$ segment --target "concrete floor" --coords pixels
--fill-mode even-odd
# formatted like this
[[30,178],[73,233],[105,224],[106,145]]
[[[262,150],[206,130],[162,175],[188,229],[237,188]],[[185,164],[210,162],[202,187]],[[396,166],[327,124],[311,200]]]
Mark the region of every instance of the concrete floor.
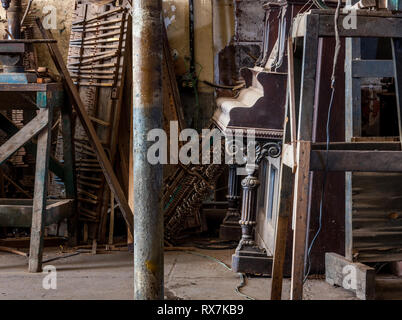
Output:
[[[27,258],[7,253],[0,253],[0,299],[133,299],[133,256],[127,252],[114,252],[112,253],[94,255],[84,254],[54,261],[46,264],[55,266],[57,271],[57,290],[44,290],[42,285],[45,274],[27,274]],[[230,265],[232,250],[226,250],[214,251],[197,249],[193,255],[186,252],[165,252],[165,294],[167,299],[214,299],[218,300],[247,299],[235,293],[235,288],[240,282],[239,276],[215,261],[196,254],[210,255]],[[341,288],[336,288],[329,285],[323,280],[308,280],[305,286],[304,298],[311,300],[349,300],[356,299],[353,294],[348,292]],[[248,278],[246,286],[240,291],[256,299],[269,299],[270,278]],[[46,248],[44,260],[65,254],[58,253],[56,249]],[[289,299],[289,280],[285,279],[283,299]]]

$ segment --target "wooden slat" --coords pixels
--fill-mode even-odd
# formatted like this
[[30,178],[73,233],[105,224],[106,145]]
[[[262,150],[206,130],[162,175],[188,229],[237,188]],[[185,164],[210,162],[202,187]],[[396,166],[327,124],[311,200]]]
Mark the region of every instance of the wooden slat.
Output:
[[[127,202],[125,195],[113,170],[113,168],[109,160],[97,135],[92,123],[87,114],[76,87],[75,87],[58,48],[57,44],[52,43],[48,44],[53,60],[59,72],[64,78],[65,85],[78,116],[84,128],[99,161],[106,179],[110,188],[114,194],[128,227],[131,232],[133,231],[133,214]],[[49,31],[44,29],[40,19],[35,20],[42,34],[45,39],[52,39],[52,36]]]
[[42,271],[43,239],[44,229],[44,217],[46,213],[47,192],[48,182],[48,169],[51,141],[52,115],[52,108],[47,108],[45,113],[47,117],[46,121],[47,127],[39,134],[37,144],[36,166],[35,171],[34,196],[32,214],[31,239],[30,247],[29,264],[28,271],[33,273]]
[[295,184],[293,206],[293,214],[294,228],[293,244],[292,267],[291,292],[291,300],[301,300],[303,297],[303,285],[305,260],[306,242],[307,222],[309,195],[309,163],[311,142],[302,141],[298,141],[297,157],[297,165],[295,177]]
[[353,200],[352,205],[353,217],[352,221],[353,225],[353,256],[356,261],[363,262],[374,262],[397,261],[401,258],[402,248],[402,196],[400,191],[402,187],[402,174],[398,173],[353,173]]
[[395,75],[394,71],[393,60],[353,60],[352,63],[352,77],[369,78],[392,77]]
[[[373,141],[371,142],[351,142],[353,143],[345,142],[334,142],[330,143],[329,150],[350,150],[361,151],[365,150],[388,151],[401,151],[401,145],[399,141]],[[326,150],[326,143],[312,143],[312,150]]]
[[402,152],[394,151],[346,151],[332,150],[328,151],[328,155],[326,151],[311,150],[311,161],[310,166],[312,171],[323,171],[325,168],[325,158],[328,156],[328,171],[344,171],[367,172],[402,172]]
[[394,66],[395,82],[395,87],[397,106],[397,112],[399,121],[398,121],[400,141],[402,144],[402,39],[402,33],[399,37],[399,39],[392,39],[392,49]]
[[273,263],[272,274],[271,296],[271,300],[281,300],[282,294],[283,276],[283,272],[286,250],[287,232],[290,218],[292,214],[293,198],[292,200],[294,176],[291,169],[286,167],[282,162],[281,166],[280,186],[279,197],[280,201],[278,211],[278,215],[276,225],[275,246]]
[[39,114],[19,131],[13,136],[4,143],[0,148],[0,165],[4,162],[40,132],[48,123],[49,109],[40,109]]
[[[17,133],[20,129],[9,119],[1,113],[0,114],[0,129],[4,131],[8,136],[11,136]],[[59,162],[59,161],[52,156],[50,158],[49,169],[61,179],[64,181],[64,165]],[[37,154],[36,153],[36,145],[34,142],[30,141],[25,146],[26,150],[33,155]]]
[[[381,38],[385,37],[390,38],[396,38],[401,37],[402,27],[402,20],[401,16],[387,14],[381,16],[385,19],[378,19],[378,13],[364,13],[365,10],[358,10],[357,21],[357,28],[346,29],[344,28],[339,28],[339,35],[342,37],[356,37],[360,38],[365,37]],[[304,37],[306,33],[306,20],[310,16],[319,16],[319,37],[335,37],[334,18],[334,10],[325,12],[321,11],[313,10],[310,12],[299,16],[295,19],[292,30],[292,37]],[[347,16],[342,13],[339,16],[340,23]]]

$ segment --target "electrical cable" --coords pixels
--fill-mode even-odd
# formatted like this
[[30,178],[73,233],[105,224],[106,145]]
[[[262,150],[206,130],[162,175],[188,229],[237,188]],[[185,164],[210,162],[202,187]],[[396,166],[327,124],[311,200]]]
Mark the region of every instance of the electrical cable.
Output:
[[218,241],[216,242],[209,243],[195,242],[193,243],[194,247],[199,248],[197,249],[212,250],[223,250],[234,249],[238,246],[238,242],[234,241]]
[[[238,273],[240,280],[241,280],[239,285],[235,288],[235,292],[239,295],[249,300],[256,300],[256,299],[241,292],[240,290],[246,286],[246,278],[243,273]],[[214,261],[221,265],[226,269],[233,272],[232,268],[227,265],[227,264],[216,258],[211,256],[196,252],[188,251],[183,251],[183,252],[201,257]]]
[[304,278],[303,283],[305,283],[310,273],[311,269],[311,252],[315,242],[319,235],[322,229],[323,205],[324,200],[325,196],[325,189],[327,180],[328,168],[328,156],[330,144],[330,134],[329,130],[331,117],[331,113],[334,101],[336,78],[336,69],[340,51],[341,47],[341,43],[340,41],[338,21],[340,10],[342,0],[338,0],[337,8],[336,8],[334,20],[335,32],[335,38],[336,42],[334,55],[333,62],[333,68],[331,78],[331,96],[327,115],[326,132],[326,143],[325,164],[325,168],[323,178],[321,193],[319,212],[319,226],[317,231],[315,235],[312,240],[307,253],[307,262],[308,268]]
[[54,261],[71,257],[79,255],[79,254],[91,252],[91,251],[83,249],[77,249],[76,251],[70,254],[67,254],[63,256],[53,257],[55,258],[50,258],[46,260],[43,260],[42,263],[46,263]]

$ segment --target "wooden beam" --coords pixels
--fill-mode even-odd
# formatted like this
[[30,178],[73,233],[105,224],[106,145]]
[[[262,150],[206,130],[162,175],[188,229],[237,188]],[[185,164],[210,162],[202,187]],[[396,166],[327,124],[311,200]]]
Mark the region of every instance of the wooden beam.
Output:
[[311,142],[305,141],[298,141],[297,146],[297,167],[295,177],[295,183],[293,205],[293,244],[292,267],[291,292],[291,300],[302,300],[303,296],[303,286],[305,261],[306,241],[307,223],[309,194],[309,172],[310,154]]
[[[58,47],[56,43],[47,43],[53,60],[59,72],[63,77],[64,82],[66,89],[75,108],[77,114],[95,152],[109,186],[114,195],[129,229],[129,230],[133,231],[133,214],[129,206],[123,191],[115,174],[112,166],[97,135],[92,123],[86,112],[85,107],[81,99],[78,91],[71,78]],[[42,36],[46,39],[53,39],[51,33],[43,27],[43,26],[39,18],[35,20],[41,32]]]
[[[340,37],[353,37],[362,38],[366,37],[381,38],[397,38],[401,37],[402,23],[402,16],[388,13],[380,14],[371,12],[364,10],[357,10],[357,28],[345,29],[347,28],[339,28],[339,33]],[[313,16],[319,17],[319,37],[335,37],[334,18],[334,14],[335,10],[312,10],[307,13],[301,14],[295,18],[292,29],[292,37],[304,37],[306,34],[306,18]],[[342,13],[339,16],[339,22],[346,18],[346,14]],[[382,20],[378,18],[382,16]]]
[[[0,129],[6,133],[10,137],[16,134],[20,129],[9,119],[1,113],[0,114]],[[61,179],[64,181],[64,166],[56,159],[52,156],[50,158],[49,169],[56,175]],[[33,155],[37,154],[36,153],[36,143],[30,141],[26,143],[25,147],[28,152]]]
[[286,252],[286,243],[290,217],[292,216],[293,198],[294,176],[291,168],[286,167],[284,163],[282,163],[281,168],[279,199],[280,198],[275,233],[275,245],[272,271],[271,294],[271,300],[281,300],[282,296],[283,276],[283,271]]
[[52,108],[47,108],[40,111],[46,115],[46,128],[41,131],[38,137],[35,174],[34,193],[32,216],[31,236],[29,262],[28,271],[32,273],[41,272],[42,270],[43,245],[44,223],[44,217],[46,213],[47,194],[48,182],[48,168],[51,145],[52,112]]
[[[363,150],[370,151],[370,150],[377,151],[401,151],[401,145],[399,141],[383,141],[361,142],[331,142],[329,147],[330,151],[336,150],[351,151],[365,151]],[[324,142],[320,143],[312,143],[312,150],[326,150],[327,144]]]
[[397,106],[398,121],[400,141],[402,145],[402,38],[401,34],[399,38],[392,39],[391,45],[392,45],[393,60],[394,66],[395,87]]
[[290,128],[292,151],[292,159],[293,165],[288,165],[292,168],[292,172],[295,173],[296,167],[295,161],[296,157],[296,143],[297,139],[296,120],[296,107],[295,84],[294,59],[293,52],[294,54],[293,43],[293,39],[290,37],[288,37],[288,50],[287,48],[288,56],[288,98],[289,116]]
[[363,150],[365,151],[347,150],[331,150],[327,152],[323,150],[311,150],[310,169],[312,171],[321,171],[325,170],[325,160],[328,155],[328,171],[340,171],[369,172],[402,172],[402,151],[371,151]]
[[395,73],[394,72],[393,60],[353,60],[352,63],[352,77],[363,78],[373,78],[388,77],[394,77]]
[[19,131],[13,136],[4,143],[0,148],[0,164],[4,163],[8,159],[17,151],[27,143],[31,139],[37,135],[48,123],[49,109],[40,109],[39,114]]

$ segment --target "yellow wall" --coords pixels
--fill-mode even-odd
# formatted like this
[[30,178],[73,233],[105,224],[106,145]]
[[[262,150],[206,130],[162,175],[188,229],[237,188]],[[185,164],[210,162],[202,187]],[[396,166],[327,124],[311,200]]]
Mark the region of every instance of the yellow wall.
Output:
[[[230,41],[233,33],[233,15],[231,11],[232,0],[194,0],[195,20],[195,56],[197,67],[197,72],[201,70],[200,75],[200,80],[207,80],[212,82],[214,79],[214,54],[218,52]],[[183,75],[189,69],[188,60],[185,59],[189,57],[189,13],[188,0],[163,0],[163,12],[164,16],[171,48],[174,52],[176,71],[178,75]],[[71,23],[75,0],[34,0],[32,12],[36,15],[42,17],[44,16],[43,9],[46,5],[54,5],[57,9],[57,30],[52,31],[55,38],[59,41],[59,45],[65,58],[67,57],[68,45],[70,34]],[[4,36],[4,21],[6,17],[4,10],[0,7],[0,15],[3,26],[0,25],[0,36]],[[48,65],[48,57],[42,53],[39,58],[42,65]],[[200,92],[211,92],[210,88],[201,83],[200,88]],[[214,38],[213,33],[214,27],[217,29]],[[46,50],[43,46],[41,52]],[[26,4],[26,0],[22,1]]]
[[[72,12],[74,7],[75,0],[65,0],[61,1],[57,0],[34,0],[31,11],[34,16],[44,17],[44,13],[43,10],[46,6],[50,5],[55,7],[57,11],[57,30],[52,30],[54,37],[58,40],[59,46],[65,58],[67,57],[70,32],[72,16]],[[0,5],[0,15],[1,19],[0,28],[0,35],[3,39],[4,35],[4,31],[6,24],[6,14],[4,9]],[[42,65],[47,65],[48,63],[47,57],[42,54],[39,54],[39,63]],[[47,49],[42,46],[39,49],[41,53]],[[27,1],[23,0],[23,8],[24,10]],[[40,38],[39,33],[34,37]]]

